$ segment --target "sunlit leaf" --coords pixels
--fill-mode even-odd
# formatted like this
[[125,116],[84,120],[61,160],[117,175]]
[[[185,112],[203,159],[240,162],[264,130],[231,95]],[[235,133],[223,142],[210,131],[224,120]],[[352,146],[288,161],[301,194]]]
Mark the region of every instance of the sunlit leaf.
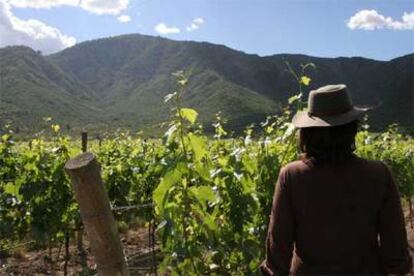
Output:
[[302,95],[302,93],[300,93],[298,94],[293,96],[288,99],[288,103],[291,104],[295,103],[296,102],[301,99]]
[[286,130],[284,134],[283,135],[282,140],[285,140],[293,134],[295,130],[295,126],[291,123],[288,123],[287,129]]
[[16,186],[12,183],[7,183],[4,187],[4,191],[9,194],[14,196],[17,195],[17,191]]
[[188,136],[192,151],[193,151],[196,162],[197,161],[201,160],[208,152],[207,147],[207,145],[203,138],[192,133],[191,132]]
[[167,225],[167,220],[162,220],[164,221],[161,221],[158,225],[156,229],[157,232],[163,228]]
[[177,129],[177,127],[175,124],[173,125],[165,132],[164,136],[168,139],[170,139],[173,134],[174,134]]
[[300,80],[300,81],[303,85],[308,86],[310,84],[311,78],[310,78],[307,76],[302,76]]
[[176,96],[177,94],[177,92],[176,92],[169,94],[164,97],[164,102],[166,103]]
[[60,126],[56,124],[52,124],[54,125],[51,125],[52,130],[56,133],[59,132],[60,128]]
[[190,190],[192,191],[199,201],[215,201],[216,197],[215,193],[214,192],[211,187],[207,186],[199,186],[197,187],[191,187]]
[[198,114],[194,109],[186,108],[181,108],[180,110],[181,116],[191,123],[192,124],[194,124],[197,118]]
[[179,80],[178,83],[183,86],[185,86],[187,84],[188,80],[184,78],[184,79]]
[[160,183],[154,191],[153,194],[153,199],[159,209],[162,211],[164,207],[164,201],[167,195],[168,195],[168,191],[172,186],[180,181],[183,174],[182,168],[186,167],[184,163],[179,163],[176,167],[170,170],[165,174]]
[[212,181],[210,171],[209,171],[207,166],[205,166],[200,162],[196,164],[195,164],[194,168],[197,173],[205,180],[208,181]]

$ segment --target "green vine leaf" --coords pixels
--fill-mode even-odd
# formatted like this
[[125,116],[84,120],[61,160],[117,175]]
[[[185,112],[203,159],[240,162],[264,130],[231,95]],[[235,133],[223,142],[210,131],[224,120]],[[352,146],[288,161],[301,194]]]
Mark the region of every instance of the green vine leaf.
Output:
[[200,186],[196,187],[190,187],[190,189],[194,194],[199,201],[204,203],[205,202],[207,201],[212,202],[216,200],[216,196],[214,192],[211,187],[207,186]]
[[300,81],[303,85],[308,86],[309,86],[311,79],[312,78],[308,78],[310,77],[304,75],[304,76],[301,77]]
[[181,116],[192,124],[194,124],[195,123],[198,116],[198,114],[194,109],[186,108],[181,108],[180,111]]
[[179,162],[176,167],[171,170],[170,170],[165,174],[157,188],[154,190],[153,195],[153,199],[157,207],[160,211],[160,213],[162,213],[164,208],[165,200],[171,187],[175,184],[181,181],[181,179],[183,175],[183,170],[186,166],[186,164],[182,162]]
[[203,138],[200,137],[192,133],[191,132],[188,136],[191,147],[196,161],[200,161],[208,152],[207,147],[207,145],[203,139]]

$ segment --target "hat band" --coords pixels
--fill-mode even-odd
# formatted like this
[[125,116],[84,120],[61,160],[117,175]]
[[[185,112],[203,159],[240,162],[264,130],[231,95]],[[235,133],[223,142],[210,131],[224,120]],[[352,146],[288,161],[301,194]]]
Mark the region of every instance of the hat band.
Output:
[[352,106],[348,106],[343,108],[338,110],[339,109],[331,110],[325,110],[318,112],[316,112],[308,111],[308,115],[312,117],[313,116],[319,117],[328,116],[338,115],[341,114],[351,111],[353,108]]

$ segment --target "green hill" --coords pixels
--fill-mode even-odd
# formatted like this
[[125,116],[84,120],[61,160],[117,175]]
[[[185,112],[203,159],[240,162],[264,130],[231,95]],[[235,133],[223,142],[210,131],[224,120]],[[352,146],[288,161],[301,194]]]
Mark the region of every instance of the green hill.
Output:
[[394,122],[409,126],[413,126],[413,86],[413,54],[388,61],[379,61],[361,58],[320,58],[301,55],[277,55],[264,57],[248,54],[223,46],[203,42],[175,41],[162,38],[133,34],[84,42],[50,56],[43,56],[26,47],[8,47],[0,49],[1,103],[0,124],[10,123],[24,132],[32,132],[42,128],[42,117],[51,116],[63,125],[68,125],[75,129],[83,128],[106,131],[119,127],[125,127],[133,129],[148,128],[166,120],[170,110],[163,100],[164,96],[173,91],[175,85],[170,73],[180,70],[191,70],[192,75],[188,89],[184,95],[185,105],[198,109],[202,122],[209,122],[219,110],[229,121],[232,128],[239,128],[250,122],[260,121],[268,114],[276,113],[295,89],[295,84],[286,69],[285,60],[297,68],[303,63],[313,62],[318,68],[310,73],[312,80],[310,89],[329,83],[346,83],[356,103],[372,105],[381,104],[372,114],[372,124],[379,129]]
[[32,132],[38,130],[41,126],[44,117],[53,117],[66,124],[88,124],[96,121],[96,116],[97,112],[102,112],[100,108],[91,104],[96,97],[93,91],[80,84],[69,75],[64,72],[58,67],[48,61],[41,55],[26,47],[8,47],[0,49],[0,121],[2,125],[11,124],[14,128],[24,132]]

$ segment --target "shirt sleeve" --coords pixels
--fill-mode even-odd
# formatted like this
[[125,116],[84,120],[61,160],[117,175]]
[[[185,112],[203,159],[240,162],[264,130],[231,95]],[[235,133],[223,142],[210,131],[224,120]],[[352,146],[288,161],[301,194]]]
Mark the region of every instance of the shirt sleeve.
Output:
[[398,189],[388,168],[384,164],[387,174],[387,184],[383,204],[380,212],[379,219],[380,254],[380,261],[382,272],[386,274],[397,274],[399,275],[409,273],[412,267],[412,260],[409,254],[408,249],[407,235],[405,227],[405,223]]
[[261,266],[262,275],[288,275],[289,273],[293,253],[294,239],[294,233],[295,229],[293,211],[290,193],[289,194],[288,174],[286,169],[282,168],[276,185],[274,194],[266,243],[266,257]]

